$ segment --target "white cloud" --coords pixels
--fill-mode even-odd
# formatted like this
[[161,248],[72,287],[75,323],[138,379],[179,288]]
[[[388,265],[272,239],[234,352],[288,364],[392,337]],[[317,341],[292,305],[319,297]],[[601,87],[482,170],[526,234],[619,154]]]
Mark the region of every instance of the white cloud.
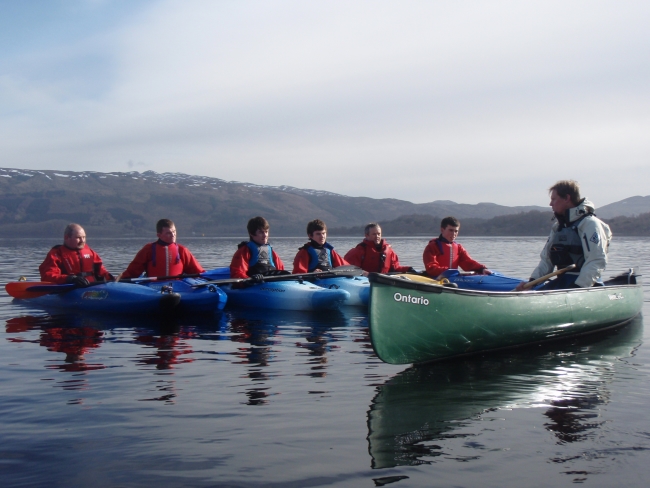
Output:
[[[650,6],[644,2],[543,2],[340,2],[213,2],[188,0],[154,2],[96,33],[11,57],[12,70],[0,74],[0,143],[4,149],[3,166],[34,168],[123,170],[126,161],[135,161],[157,171],[181,171],[255,183],[317,188],[349,194],[423,201],[446,199],[470,203],[485,201],[514,205],[547,203],[545,189],[558,178],[573,177],[591,185],[586,193],[603,204],[635,194],[647,194],[643,181],[628,174],[646,166],[650,155],[648,95],[650,38],[646,35]],[[97,11],[116,7],[100,2]]]

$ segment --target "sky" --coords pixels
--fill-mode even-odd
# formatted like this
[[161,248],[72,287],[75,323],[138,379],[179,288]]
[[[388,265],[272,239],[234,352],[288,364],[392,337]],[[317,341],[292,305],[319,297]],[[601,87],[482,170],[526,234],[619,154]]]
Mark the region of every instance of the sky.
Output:
[[561,179],[575,179],[597,207],[650,191],[650,1],[409,1],[87,0],[0,0],[0,167],[81,171],[134,171],[179,172],[271,186],[287,185],[376,198],[395,198],[420,203],[446,199],[461,203],[491,202],[503,205],[548,205],[548,187]]

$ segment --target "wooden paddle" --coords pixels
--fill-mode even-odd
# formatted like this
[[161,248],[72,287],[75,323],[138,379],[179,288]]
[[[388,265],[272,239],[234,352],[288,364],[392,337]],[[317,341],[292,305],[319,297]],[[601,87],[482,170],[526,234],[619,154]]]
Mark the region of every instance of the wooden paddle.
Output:
[[[347,277],[362,276],[363,272],[361,268],[350,265],[348,266],[342,266],[325,271],[297,274],[290,274],[267,276],[262,277],[264,282],[290,281],[320,279],[334,277]],[[194,287],[200,287],[215,284],[220,284],[243,283],[252,284],[257,283],[251,278],[246,279],[234,278],[226,279],[212,280],[192,285]]]
[[[576,268],[577,265],[573,264],[565,268],[559,269],[553,272],[534,280],[524,284],[523,289],[524,290],[530,289],[538,284],[543,282],[547,280],[552,277],[559,275]],[[511,290],[516,292],[516,289]]]

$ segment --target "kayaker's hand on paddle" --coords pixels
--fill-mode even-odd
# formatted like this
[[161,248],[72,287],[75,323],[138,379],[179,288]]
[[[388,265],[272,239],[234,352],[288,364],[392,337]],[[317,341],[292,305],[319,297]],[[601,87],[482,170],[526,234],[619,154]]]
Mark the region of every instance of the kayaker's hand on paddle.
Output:
[[531,281],[533,281],[532,277],[528,282],[522,282],[517,285],[514,290],[515,291],[524,291],[525,289],[525,285]]
[[69,275],[66,279],[66,283],[73,284],[74,284],[79,287],[86,287],[90,286],[90,284],[88,280],[84,277],[75,275]]
[[484,268],[481,272],[481,274],[486,275],[491,275],[493,272],[490,270],[486,268]]
[[264,280],[264,276],[261,274],[256,274],[251,276],[251,280],[256,283],[262,283]]

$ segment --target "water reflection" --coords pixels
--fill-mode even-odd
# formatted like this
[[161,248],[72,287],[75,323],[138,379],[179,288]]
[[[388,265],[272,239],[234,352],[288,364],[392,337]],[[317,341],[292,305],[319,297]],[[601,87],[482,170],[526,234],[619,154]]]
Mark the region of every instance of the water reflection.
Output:
[[594,411],[598,404],[603,403],[603,399],[594,394],[584,398],[570,398],[550,401],[552,406],[543,414],[548,417],[551,422],[545,423],[545,428],[555,434],[558,444],[563,444],[569,442],[577,442],[585,440],[590,434],[588,432],[598,427],[602,422],[596,422],[591,420],[598,417],[598,413]]
[[450,438],[470,435],[460,429],[487,412],[502,408],[548,406],[544,413],[547,418],[545,428],[554,434],[558,443],[578,442],[594,434],[600,424],[596,421],[598,405],[609,401],[608,384],[612,381],[618,360],[632,356],[641,342],[643,320],[639,317],[623,329],[576,340],[568,344],[541,347],[520,352],[409,368],[378,387],[368,413],[368,441],[372,468],[384,468],[405,465],[429,464],[438,456],[444,454],[444,440]]
[[193,352],[186,340],[196,336],[193,331],[184,329],[179,326],[177,331],[173,333],[164,333],[156,334],[149,331],[137,330],[135,336],[135,342],[143,345],[148,349],[153,350],[138,354],[137,363],[141,365],[152,365],[159,370],[165,370],[172,369],[174,365],[193,362],[195,360],[191,356],[185,357]]
[[247,372],[243,377],[247,378],[252,382],[252,386],[246,387],[244,393],[248,399],[246,403],[250,405],[267,405],[271,395],[270,386],[266,386],[273,376],[266,370],[273,358],[273,346],[276,342],[275,337],[277,333],[278,327],[275,323],[262,320],[254,316],[252,317],[235,317],[230,320],[231,340],[239,344],[234,354],[241,361],[237,363],[248,365]]
[[[193,317],[186,319],[152,317],[148,318],[81,313],[50,315],[30,315],[13,317],[6,320],[7,341],[16,344],[36,344],[57,355],[45,360],[44,369],[73,374],[53,383],[64,390],[90,390],[92,377],[87,373],[109,367],[100,359],[91,360],[92,354],[108,341],[140,346],[137,352],[126,355],[144,370],[153,368],[160,373],[168,373],[177,365],[193,362],[191,340],[204,337],[211,337],[216,325],[217,330],[223,326],[222,316],[209,318]],[[142,399],[171,402],[175,396],[173,379],[155,380],[156,397]],[[110,367],[123,367],[125,364],[112,364]],[[72,403],[83,403],[83,399],[76,399]],[[38,338],[33,338],[34,332],[38,332]],[[42,378],[49,381],[54,378]]]
[[237,309],[229,312],[230,340],[239,344],[233,354],[240,360],[238,364],[247,366],[246,373],[240,377],[250,380],[251,384],[245,388],[244,393],[247,398],[246,405],[268,405],[272,397],[278,393],[273,390],[272,381],[283,374],[275,370],[280,347],[289,345],[281,342],[295,341],[295,346],[300,349],[298,357],[307,356],[308,373],[295,372],[295,376],[309,376],[315,378],[323,378],[327,375],[328,352],[339,347],[335,342],[343,339],[341,330],[345,330],[351,319],[351,314],[337,310],[314,312],[282,311],[251,309]]
[[[47,369],[56,369],[68,372],[81,372],[105,368],[103,364],[86,362],[86,356],[91,350],[99,347],[103,339],[103,331],[99,330],[91,319],[84,318],[79,321],[77,317],[63,316],[48,318],[32,316],[25,316],[8,319],[6,323],[6,332],[13,334],[35,330],[41,330],[39,340],[31,340],[20,337],[8,337],[8,341],[16,343],[37,343],[49,351],[64,354],[63,364],[51,364],[46,366]],[[80,381],[73,381],[66,387],[70,389],[77,389],[73,386]]]

